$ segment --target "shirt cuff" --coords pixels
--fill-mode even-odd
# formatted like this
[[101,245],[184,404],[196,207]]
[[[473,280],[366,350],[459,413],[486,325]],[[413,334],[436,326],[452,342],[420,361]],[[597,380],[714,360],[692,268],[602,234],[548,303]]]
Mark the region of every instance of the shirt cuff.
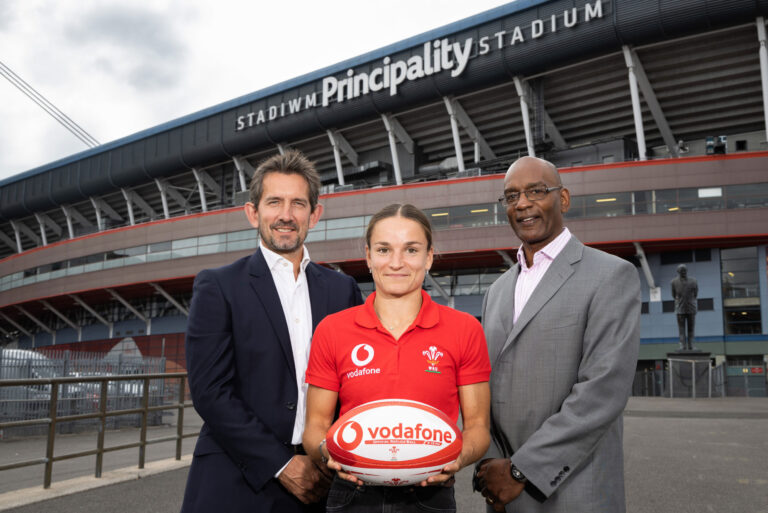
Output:
[[274,476],[274,478],[278,479],[280,475],[283,471],[288,465],[293,458],[293,457],[287,461],[285,465],[278,470]]

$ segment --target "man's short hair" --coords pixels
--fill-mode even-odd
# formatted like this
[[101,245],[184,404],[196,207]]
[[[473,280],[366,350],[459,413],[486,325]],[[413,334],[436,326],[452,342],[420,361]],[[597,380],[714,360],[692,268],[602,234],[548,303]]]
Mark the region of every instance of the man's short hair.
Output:
[[297,174],[303,177],[307,182],[309,190],[309,199],[312,211],[314,211],[318,203],[319,192],[321,181],[318,173],[315,168],[314,163],[298,150],[291,149],[282,154],[277,154],[264,160],[256,169],[249,186],[249,199],[257,208],[263,192],[263,180],[268,173],[277,172],[287,174]]

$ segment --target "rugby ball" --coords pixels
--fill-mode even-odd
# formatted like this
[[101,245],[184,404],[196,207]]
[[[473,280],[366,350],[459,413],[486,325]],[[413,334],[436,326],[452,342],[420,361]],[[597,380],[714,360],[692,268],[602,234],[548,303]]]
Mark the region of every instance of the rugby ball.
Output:
[[327,449],[334,460],[338,462],[344,471],[371,485],[400,486],[417,484],[431,476],[439,474],[444,466],[456,460],[462,448],[462,434],[445,414],[432,406],[416,401],[397,399],[373,401],[353,408],[340,417],[331,427],[326,436]]

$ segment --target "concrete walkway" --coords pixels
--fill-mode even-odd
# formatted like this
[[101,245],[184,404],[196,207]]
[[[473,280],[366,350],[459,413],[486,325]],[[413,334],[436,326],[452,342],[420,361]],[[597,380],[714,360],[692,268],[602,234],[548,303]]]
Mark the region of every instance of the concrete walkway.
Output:
[[[633,513],[697,513],[701,511],[768,513],[768,405],[768,398],[689,399],[631,398],[625,411],[625,462],[628,512]],[[38,468],[37,482],[22,487],[23,480],[9,479],[14,471],[0,472],[0,483],[15,482],[20,488],[0,493],[0,511],[66,513],[97,500],[100,513],[148,513],[148,503],[151,511],[179,511],[191,449],[190,442],[181,461],[166,459],[149,463],[146,469],[139,471],[135,464],[107,472],[99,479],[87,476],[57,478],[57,468],[54,464],[54,483],[48,491],[41,488],[42,472]],[[484,513],[483,501],[470,490],[471,469],[464,469],[457,478],[456,494],[459,511]],[[69,435],[57,440],[57,447],[68,450],[67,446],[83,444],[76,436]],[[0,456],[4,461],[9,442],[1,442]],[[135,451],[128,458],[135,460]],[[37,440],[38,449],[44,442]],[[135,502],[131,497],[142,497]]]

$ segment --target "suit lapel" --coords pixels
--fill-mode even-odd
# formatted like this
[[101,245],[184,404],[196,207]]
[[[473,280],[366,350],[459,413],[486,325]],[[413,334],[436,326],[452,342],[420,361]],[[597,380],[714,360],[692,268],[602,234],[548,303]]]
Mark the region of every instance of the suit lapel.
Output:
[[[500,315],[500,322],[502,326],[502,333],[510,334],[513,328],[515,288],[519,274],[520,266],[518,262],[510,270],[510,285],[501,289],[502,298],[498,301],[503,305],[502,310],[506,314]],[[491,356],[491,362],[495,362],[502,352],[502,350],[506,345],[507,336],[506,340],[501,343],[496,345],[493,349],[494,353]]]
[[[509,347],[532,319],[539,313],[542,308],[554,295],[570,277],[574,273],[573,264],[580,261],[584,245],[573,236],[560,253],[554,260],[535,289],[525,305],[507,338],[500,354]],[[514,297],[514,285],[511,291]]]
[[326,295],[329,291],[326,281],[322,274],[317,268],[317,264],[310,262],[306,269],[306,275],[309,294],[312,317],[312,334],[319,323],[326,315],[328,303]]
[[257,250],[250,258],[248,265],[251,286],[262,305],[276,334],[287,363],[294,376],[296,373],[289,333],[281,303],[273,278],[261,251]]

